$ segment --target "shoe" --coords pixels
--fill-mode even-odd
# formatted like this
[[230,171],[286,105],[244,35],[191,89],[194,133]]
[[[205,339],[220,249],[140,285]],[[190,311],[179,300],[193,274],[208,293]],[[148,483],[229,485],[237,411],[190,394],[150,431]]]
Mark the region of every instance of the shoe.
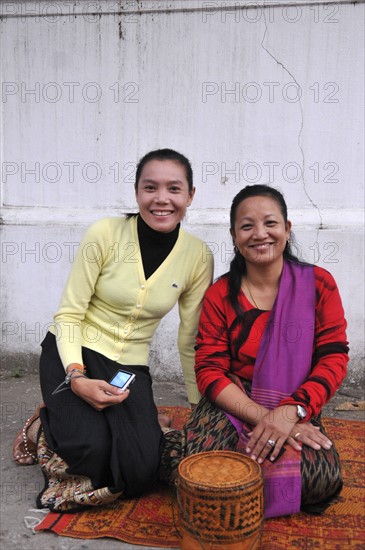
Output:
[[40,415],[40,407],[38,407],[35,412],[26,422],[23,428],[17,434],[14,440],[13,445],[13,458],[16,463],[20,465],[32,465],[38,463],[36,444],[28,438],[28,431],[34,422],[39,419]]

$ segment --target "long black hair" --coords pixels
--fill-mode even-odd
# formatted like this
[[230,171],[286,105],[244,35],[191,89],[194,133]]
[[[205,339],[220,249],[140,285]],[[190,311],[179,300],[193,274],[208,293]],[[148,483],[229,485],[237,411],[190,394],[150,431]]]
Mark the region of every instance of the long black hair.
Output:
[[[267,185],[257,185],[247,186],[240,191],[233,199],[230,212],[230,225],[231,231],[234,230],[237,208],[242,201],[248,198],[258,196],[263,196],[271,198],[277,203],[286,224],[288,220],[287,210],[287,206],[283,196],[278,190]],[[241,288],[242,280],[242,276],[246,275],[247,271],[246,262],[244,258],[235,245],[234,250],[234,256],[230,264],[230,269],[228,273],[229,297],[231,304],[238,315],[242,315],[242,310],[238,302],[238,296]],[[291,250],[290,241],[287,241],[283,254],[284,258],[290,261],[301,263]]]

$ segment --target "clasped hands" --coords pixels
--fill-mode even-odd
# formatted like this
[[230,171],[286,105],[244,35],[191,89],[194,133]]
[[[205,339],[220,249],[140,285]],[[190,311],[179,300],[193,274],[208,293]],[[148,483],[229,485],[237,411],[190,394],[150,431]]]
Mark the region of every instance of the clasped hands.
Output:
[[319,427],[313,426],[310,422],[298,423],[298,419],[296,415],[296,407],[291,405],[284,405],[276,408],[265,414],[248,435],[250,438],[245,451],[255,460],[262,463],[270,452],[270,461],[274,461],[278,456],[280,451],[285,443],[289,444],[294,450],[301,451],[303,443],[304,444],[316,450],[323,448],[329,450],[333,443],[324,435],[320,431]]

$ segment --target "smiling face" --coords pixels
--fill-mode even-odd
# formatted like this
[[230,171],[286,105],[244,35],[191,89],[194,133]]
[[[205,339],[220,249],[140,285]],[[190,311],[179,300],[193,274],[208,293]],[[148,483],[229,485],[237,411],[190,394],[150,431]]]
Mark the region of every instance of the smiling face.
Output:
[[285,222],[278,203],[273,199],[267,196],[254,196],[245,199],[237,206],[234,227],[230,230],[235,244],[239,251],[245,259],[248,265],[253,264],[257,265],[280,264],[283,260],[283,252],[290,235],[291,221]]
[[169,160],[158,160],[154,159],[146,163],[141,173],[136,192],[136,198],[139,208],[139,212],[145,223],[155,230],[162,232],[170,232],[174,230],[179,222],[183,219],[187,207],[191,205],[195,191],[194,187],[190,192],[186,174],[185,167],[178,162]]

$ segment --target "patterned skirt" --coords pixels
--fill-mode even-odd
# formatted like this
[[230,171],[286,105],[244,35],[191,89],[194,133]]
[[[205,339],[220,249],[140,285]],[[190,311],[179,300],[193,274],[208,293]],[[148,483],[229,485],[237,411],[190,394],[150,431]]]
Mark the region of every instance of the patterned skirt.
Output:
[[[177,477],[177,468],[182,459],[193,454],[216,450],[224,450],[237,451],[238,433],[223,411],[203,397],[182,431],[170,430],[164,435],[164,448],[161,462],[160,477],[170,484],[175,484]],[[333,444],[330,450],[321,449],[317,451],[303,444],[301,455],[301,477],[302,481],[301,502],[301,510],[309,513],[320,514],[331,504],[341,491],[343,484],[339,456]],[[319,417],[312,420],[313,424],[320,427],[321,432],[326,435]]]

